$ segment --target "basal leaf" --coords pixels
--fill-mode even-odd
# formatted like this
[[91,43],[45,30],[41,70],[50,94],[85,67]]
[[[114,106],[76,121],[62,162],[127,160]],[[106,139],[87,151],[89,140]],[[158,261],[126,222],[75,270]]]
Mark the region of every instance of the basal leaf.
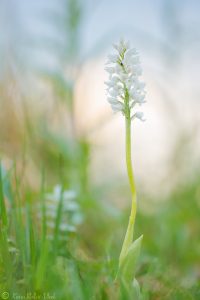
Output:
[[126,283],[131,284],[133,281],[135,275],[137,262],[140,253],[142,238],[143,240],[143,235],[141,235],[138,239],[134,241],[128,249],[125,257],[122,263],[119,271],[120,275],[126,282]]

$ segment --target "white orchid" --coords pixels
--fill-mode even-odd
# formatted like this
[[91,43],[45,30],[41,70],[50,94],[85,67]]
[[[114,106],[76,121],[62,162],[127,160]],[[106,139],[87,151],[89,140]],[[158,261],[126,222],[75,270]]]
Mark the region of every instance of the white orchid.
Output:
[[[54,187],[53,192],[45,194],[45,215],[47,230],[47,235],[48,239],[53,240],[55,231],[58,214],[60,214],[60,221],[58,231],[59,229],[59,237],[60,241],[66,241],[70,233],[76,232],[78,225],[82,223],[83,217],[81,212],[80,207],[77,201],[77,193],[73,190],[64,190],[60,184],[58,184]],[[44,213],[39,210],[38,217],[41,219]]]
[[133,111],[137,105],[142,105],[145,101],[145,83],[138,78],[142,75],[142,70],[138,53],[136,49],[130,48],[129,43],[121,39],[118,45],[114,45],[114,49],[118,52],[117,53],[108,55],[108,60],[105,69],[109,75],[109,79],[105,84],[107,85],[108,101],[111,105],[114,112],[122,112],[123,115],[128,116],[132,119],[137,118],[143,121],[144,119],[142,112]]
[[142,70],[138,53],[136,49],[131,49],[129,43],[121,40],[118,45],[114,45],[114,48],[118,53],[108,55],[108,60],[105,68],[109,75],[107,83],[108,100],[114,112],[120,112],[125,116],[126,142],[126,160],[127,172],[132,198],[130,215],[127,228],[119,258],[119,265],[116,280],[120,277],[126,282],[127,286],[132,287],[138,292],[139,286],[135,278],[136,267],[136,263],[139,256],[143,236],[141,235],[138,239],[134,240],[133,239],[135,220],[137,209],[137,200],[135,180],[132,166],[131,147],[131,121],[136,118],[144,121],[143,112],[137,110],[137,106],[141,106],[145,101],[145,83],[140,80],[140,76],[142,75]]

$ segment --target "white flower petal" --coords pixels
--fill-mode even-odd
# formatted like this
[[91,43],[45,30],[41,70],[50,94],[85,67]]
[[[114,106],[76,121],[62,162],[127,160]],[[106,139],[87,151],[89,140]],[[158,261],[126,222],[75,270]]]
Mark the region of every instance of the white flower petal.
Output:
[[116,54],[112,54],[108,55],[108,62],[113,63],[117,62],[118,59],[118,55]]
[[135,119],[136,118],[142,120],[140,121],[145,121],[143,112],[138,112],[140,111],[136,112],[132,117],[131,120]]
[[110,104],[115,104],[119,101],[117,99],[112,97],[108,97],[108,99],[107,99]]
[[105,67],[105,70],[110,74],[114,73],[115,72],[115,68],[111,67]]
[[112,89],[109,90],[109,94],[113,97],[117,97],[118,95],[118,91],[117,90],[112,88]]
[[107,88],[110,88],[115,86],[115,83],[110,80],[111,81],[107,81],[103,82],[109,87]]
[[120,102],[116,103],[111,105],[111,106],[113,110],[113,111],[118,112],[119,111],[123,111],[124,107],[124,105]]

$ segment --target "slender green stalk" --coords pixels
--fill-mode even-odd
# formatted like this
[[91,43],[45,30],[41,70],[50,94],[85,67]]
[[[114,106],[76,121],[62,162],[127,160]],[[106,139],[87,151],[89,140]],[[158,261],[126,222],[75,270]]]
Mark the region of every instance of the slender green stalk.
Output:
[[127,91],[125,99],[125,106],[126,110],[125,112],[126,132],[126,161],[127,171],[132,198],[131,212],[130,214],[129,221],[122,248],[119,259],[119,266],[120,266],[123,260],[126,255],[127,250],[132,243],[133,239],[133,234],[137,207],[136,194],[136,190],[133,171],[132,165],[131,152],[131,121],[129,103],[129,95]]

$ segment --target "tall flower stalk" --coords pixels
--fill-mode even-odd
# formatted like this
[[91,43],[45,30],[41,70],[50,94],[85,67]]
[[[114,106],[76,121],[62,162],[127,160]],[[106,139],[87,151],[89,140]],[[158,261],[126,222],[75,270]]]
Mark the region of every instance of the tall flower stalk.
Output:
[[[145,85],[139,78],[142,74],[142,70],[138,53],[135,49],[130,48],[129,43],[122,40],[120,40],[119,44],[114,46],[116,53],[109,55],[105,70],[108,72],[109,76],[107,83],[106,81],[108,96],[108,100],[114,112],[121,112],[125,118],[126,130],[126,163],[127,171],[132,198],[131,210],[127,229],[119,258],[119,268],[118,273],[123,274],[127,282],[130,278],[134,279],[134,272],[133,268],[136,264],[137,257],[139,254],[142,236],[133,243],[133,236],[137,207],[136,189],[132,165],[131,152],[131,121],[137,118],[144,121],[143,113],[141,111],[137,111],[137,106],[141,106],[145,101],[145,95],[146,93],[144,89]],[[130,277],[130,268],[132,268],[133,273]]]

